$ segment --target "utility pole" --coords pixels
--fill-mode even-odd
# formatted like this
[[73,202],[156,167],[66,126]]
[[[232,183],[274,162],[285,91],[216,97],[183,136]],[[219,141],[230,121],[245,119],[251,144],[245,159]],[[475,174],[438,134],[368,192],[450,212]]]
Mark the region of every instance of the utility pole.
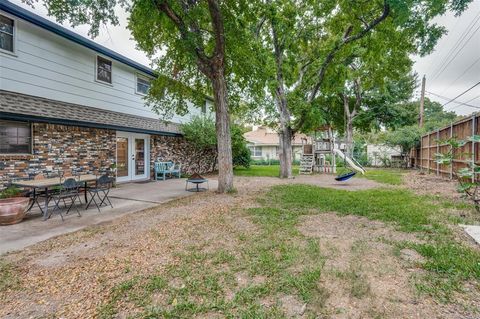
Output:
[[419,127],[421,128],[423,127],[424,119],[424,106],[425,92],[426,76],[424,75],[422,79],[421,95],[420,100],[419,120]]

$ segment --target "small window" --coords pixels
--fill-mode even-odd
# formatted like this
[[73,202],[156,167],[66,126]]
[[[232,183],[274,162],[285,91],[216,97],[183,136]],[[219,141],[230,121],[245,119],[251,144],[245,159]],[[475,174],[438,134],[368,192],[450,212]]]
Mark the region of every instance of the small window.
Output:
[[207,110],[207,103],[205,103],[205,104],[201,106],[201,112],[202,114],[206,114]]
[[0,153],[7,154],[27,154],[31,153],[31,127],[30,123],[26,122],[8,121],[0,120]]
[[144,95],[147,95],[148,93],[149,88],[150,90],[151,81],[149,78],[137,75],[136,80],[136,93]]
[[96,79],[99,81],[105,82],[111,84],[112,82],[112,61],[106,59],[99,56],[97,56],[97,66]]
[[250,146],[249,148],[251,152],[251,156],[256,157],[261,157],[262,155],[262,147],[258,146]]
[[0,15],[0,49],[5,51],[14,52],[14,20],[13,20],[2,15]]

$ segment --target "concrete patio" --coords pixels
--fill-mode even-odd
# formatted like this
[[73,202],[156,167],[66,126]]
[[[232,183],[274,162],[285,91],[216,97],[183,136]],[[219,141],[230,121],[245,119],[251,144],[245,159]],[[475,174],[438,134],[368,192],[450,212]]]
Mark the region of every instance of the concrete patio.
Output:
[[[111,190],[110,197],[114,208],[107,206],[102,207],[100,214],[94,205],[87,210],[84,209],[85,205],[77,207],[83,216],[79,218],[74,208],[69,215],[64,215],[65,220],[63,222],[58,214],[53,215],[49,220],[43,221],[39,209],[32,210],[21,223],[14,225],[0,227],[0,255],[12,251],[21,249],[52,237],[76,231],[86,227],[109,221],[114,219],[168,202],[172,200],[196,194],[197,193],[185,191],[185,179],[172,179],[165,181],[153,181],[122,184]],[[217,188],[217,180],[209,180],[211,192]]]

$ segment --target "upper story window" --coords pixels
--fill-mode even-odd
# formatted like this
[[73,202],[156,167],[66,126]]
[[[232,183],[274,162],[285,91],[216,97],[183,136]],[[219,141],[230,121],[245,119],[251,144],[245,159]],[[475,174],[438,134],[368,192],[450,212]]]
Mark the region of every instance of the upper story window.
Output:
[[136,77],[136,93],[139,94],[143,95],[147,95],[151,85],[151,80],[147,77],[146,77],[138,75]]
[[5,51],[14,52],[15,21],[14,20],[2,15],[0,15],[0,49]]
[[112,84],[112,61],[101,57],[97,55],[96,72],[96,80],[99,81],[107,83]]
[[31,127],[30,123],[26,122],[10,121],[0,120],[0,153],[7,154],[27,154],[31,153]]

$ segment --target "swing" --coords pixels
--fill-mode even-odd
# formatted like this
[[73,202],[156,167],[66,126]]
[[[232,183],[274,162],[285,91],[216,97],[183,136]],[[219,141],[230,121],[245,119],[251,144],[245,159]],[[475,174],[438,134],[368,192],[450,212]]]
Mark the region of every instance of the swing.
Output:
[[[352,170],[351,171],[337,176],[335,178],[336,181],[340,181],[341,182],[349,180],[351,178],[356,175],[356,172]],[[347,164],[346,161],[346,153],[344,156],[344,166],[345,168]]]

